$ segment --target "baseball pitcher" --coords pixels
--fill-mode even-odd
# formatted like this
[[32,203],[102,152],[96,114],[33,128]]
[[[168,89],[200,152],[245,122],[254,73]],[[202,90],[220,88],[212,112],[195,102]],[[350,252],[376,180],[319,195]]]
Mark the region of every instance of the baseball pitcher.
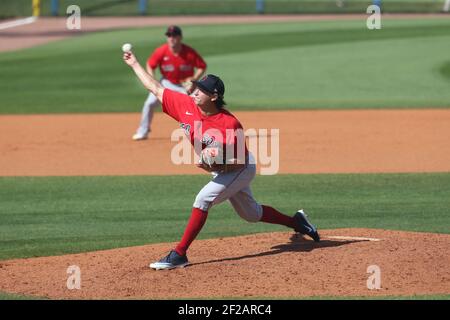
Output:
[[[293,229],[297,232],[308,235],[315,241],[321,241],[316,227],[309,222],[303,210],[299,210],[293,217],[284,214],[269,206],[260,204],[254,199],[250,186],[256,172],[256,166],[252,156],[245,144],[245,136],[237,134],[229,134],[241,130],[242,126],[235,116],[225,109],[224,95],[225,87],[221,79],[214,75],[206,75],[198,81],[194,81],[196,88],[191,96],[186,95],[164,87],[142,68],[132,52],[126,52],[123,57],[124,61],[132,68],[142,83],[162,104],[163,112],[179,122],[193,146],[201,145],[200,162],[196,165],[212,173],[212,180],[204,186],[196,196],[191,212],[191,216],[181,240],[175,248],[165,257],[159,261],[150,264],[150,267],[157,270],[183,267],[188,264],[186,252],[202,228],[212,207],[224,201],[229,200],[237,214],[247,222],[262,222],[283,225]],[[235,156],[240,152],[235,152],[239,145],[244,146],[241,158]]]

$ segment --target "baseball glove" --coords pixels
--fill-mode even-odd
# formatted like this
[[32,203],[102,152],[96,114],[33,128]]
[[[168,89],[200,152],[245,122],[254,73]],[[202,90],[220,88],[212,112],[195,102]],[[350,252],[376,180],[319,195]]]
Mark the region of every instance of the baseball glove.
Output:
[[220,149],[221,148],[213,147],[206,147],[208,148],[204,148],[200,154],[200,158],[199,161],[198,166],[209,172],[222,172],[224,171],[226,167],[224,163],[223,162],[223,154]]

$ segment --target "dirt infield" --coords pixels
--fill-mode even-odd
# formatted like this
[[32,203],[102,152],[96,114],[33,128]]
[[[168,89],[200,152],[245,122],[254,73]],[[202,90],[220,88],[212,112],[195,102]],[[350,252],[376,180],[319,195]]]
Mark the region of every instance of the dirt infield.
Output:
[[[235,112],[246,129],[280,129],[280,144],[279,173],[361,173],[394,172],[450,172],[450,145],[447,140],[450,135],[450,110],[438,110],[400,110],[298,111],[258,112],[256,118],[254,112]],[[67,176],[90,175],[149,175],[206,174],[192,165],[174,165],[171,161],[171,152],[176,143],[170,140],[171,132],[178,127],[176,122],[162,113],[156,114],[151,139],[138,142],[131,141],[131,137],[137,126],[141,115],[135,114],[47,115],[30,115],[24,116],[6,115],[0,116],[0,176]]]
[[[168,243],[54,257],[49,257],[4,261],[0,261],[0,291],[54,298],[79,298],[84,299],[101,298],[139,298],[154,299],[232,297],[275,297],[338,296],[368,296],[450,294],[450,255],[450,235],[362,229],[337,229],[322,232],[323,241],[317,244],[312,241],[298,238],[287,232],[263,234],[208,240],[198,240],[191,246],[189,259],[192,265],[186,268],[168,271],[155,271],[148,268],[148,264],[164,255],[174,244]],[[72,265],[80,266],[81,273],[81,289],[68,290],[67,285],[67,268]],[[366,285],[370,275],[366,269],[373,265],[379,266],[381,273],[381,289],[369,290]],[[381,241],[351,240],[340,240],[329,237],[341,235],[376,238]]]

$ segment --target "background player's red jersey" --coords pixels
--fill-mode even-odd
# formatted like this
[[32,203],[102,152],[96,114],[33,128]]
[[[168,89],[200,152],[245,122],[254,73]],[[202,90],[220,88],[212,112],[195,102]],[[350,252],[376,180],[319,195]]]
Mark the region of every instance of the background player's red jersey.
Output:
[[169,48],[168,44],[164,44],[156,49],[146,62],[152,69],[156,69],[158,66],[163,77],[171,82],[175,84],[180,84],[185,79],[194,75],[194,68],[206,69],[206,64],[202,57],[192,48],[182,43],[182,48],[179,54],[174,55]]

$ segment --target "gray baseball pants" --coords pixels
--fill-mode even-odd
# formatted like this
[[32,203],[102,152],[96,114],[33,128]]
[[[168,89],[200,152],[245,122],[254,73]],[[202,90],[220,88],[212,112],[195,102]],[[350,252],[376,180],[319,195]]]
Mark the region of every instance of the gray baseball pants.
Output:
[[212,206],[220,203],[229,200],[234,209],[241,218],[249,222],[256,222],[260,221],[263,212],[263,208],[254,198],[250,188],[251,182],[255,176],[256,172],[256,167],[254,159],[250,153],[249,157],[250,161],[243,169],[227,173],[213,173],[213,179],[201,189],[196,198],[193,207],[208,211]]

